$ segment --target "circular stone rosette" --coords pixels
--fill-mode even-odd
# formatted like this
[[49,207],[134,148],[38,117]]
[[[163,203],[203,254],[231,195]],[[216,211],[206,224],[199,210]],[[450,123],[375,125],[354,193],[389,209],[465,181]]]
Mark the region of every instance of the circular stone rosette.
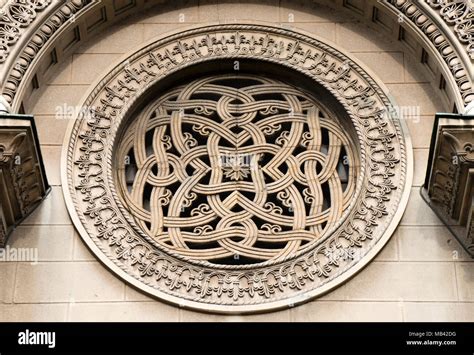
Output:
[[386,93],[367,71],[333,46],[299,33],[261,25],[214,25],[177,33],[147,45],[118,64],[88,94],[77,120],[70,125],[63,156],[63,187],[68,209],[81,236],[99,260],[122,279],[149,294],[180,306],[211,312],[228,313],[260,312],[294,306],[324,293],[345,282],[368,263],[386,244],[401,218],[408,198],[412,175],[411,147],[406,131]]

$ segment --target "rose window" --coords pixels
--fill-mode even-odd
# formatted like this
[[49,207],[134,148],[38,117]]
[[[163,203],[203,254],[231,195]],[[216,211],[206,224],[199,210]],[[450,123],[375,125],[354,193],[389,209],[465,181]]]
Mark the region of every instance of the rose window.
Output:
[[277,259],[297,253],[311,243],[320,240],[340,219],[344,210],[348,208],[356,188],[358,153],[351,138],[339,123],[338,118],[309,94],[291,85],[276,80],[254,75],[217,75],[198,79],[170,90],[133,117],[120,140],[117,161],[121,162],[117,174],[120,196],[132,216],[138,228],[162,247],[194,260],[204,260],[217,264],[248,264]]
[[101,262],[123,280],[146,293],[177,305],[205,311],[232,313],[258,312],[292,306],[326,293],[351,278],[373,259],[388,241],[401,218],[410,192],[412,174],[410,141],[388,95],[375,78],[352,58],[320,40],[287,30],[268,26],[228,24],[203,27],[173,34],[146,45],[119,63],[91,89],[77,118],[71,124],[63,156],[63,189],[69,212],[82,239]]

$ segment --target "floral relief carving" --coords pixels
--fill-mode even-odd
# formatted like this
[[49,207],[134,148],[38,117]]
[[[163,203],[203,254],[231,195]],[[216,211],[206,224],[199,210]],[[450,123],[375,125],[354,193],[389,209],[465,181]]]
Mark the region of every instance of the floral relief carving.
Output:
[[[24,83],[26,75],[36,54],[40,52],[54,36],[58,32],[71,25],[68,21],[72,16],[78,16],[79,10],[84,15],[90,9],[97,5],[97,2],[86,0],[68,0],[59,8],[53,7],[54,2],[50,0],[36,0],[32,1],[20,0],[9,0],[1,11],[3,15],[10,12],[4,10],[10,5],[19,4],[15,9],[13,19],[9,15],[6,20],[0,22],[0,63],[4,62],[9,55],[13,44],[18,41],[19,36],[26,36],[30,39],[26,46],[19,50],[18,55],[19,60],[12,64],[7,73],[2,92],[8,102],[17,108],[21,99],[16,97]],[[444,30],[434,22],[430,20],[425,10],[418,3],[407,0],[387,1],[400,16],[404,16],[421,29],[426,38],[433,43],[449,67],[465,106],[472,101],[473,96],[472,87],[472,79],[468,75],[466,64],[461,62],[456,50],[445,38]],[[425,0],[432,6],[437,7],[453,3],[455,4],[454,10],[447,6],[444,15],[449,19],[456,19],[456,32],[461,42],[468,44],[468,52],[472,56],[472,9],[467,0],[464,15],[458,18],[461,11],[458,7],[462,5],[462,0],[451,1]],[[26,27],[33,27],[26,25],[33,15],[37,17],[38,11],[48,11],[50,15],[34,32],[25,31]],[[81,28],[81,22],[77,23]]]
[[[23,79],[35,57],[61,27],[81,10],[87,6],[87,0],[76,0],[67,2],[46,20],[40,28],[32,35],[22,51],[19,55],[14,66],[10,71],[3,90],[3,94],[8,102],[12,103]],[[51,1],[49,0],[35,0],[28,8],[32,8],[34,3],[43,4],[41,9],[47,6]],[[1,43],[0,39],[0,64],[2,61]],[[4,52],[4,61],[8,57],[8,52]]]
[[441,17],[445,20],[448,25],[453,26],[453,29],[461,43],[467,44],[467,51],[471,59],[474,59],[474,5],[467,0],[456,0],[452,1],[440,0],[427,0],[431,7],[438,10]]
[[[157,42],[131,56],[125,63],[116,67],[91,93],[85,104],[91,110],[80,115],[71,134],[65,173],[68,197],[72,202],[71,213],[76,216],[75,223],[86,229],[83,238],[98,249],[98,256],[119,274],[131,276],[135,285],[157,296],[185,306],[222,312],[249,312],[299,303],[324,291],[353,274],[353,267],[370,259],[366,254],[385,243],[406,190],[408,161],[404,137],[387,97],[374,81],[356,64],[332,47],[293,32],[263,26],[223,25],[192,30]],[[127,203],[126,180],[119,163],[134,145],[139,151],[141,146],[132,144],[133,137],[118,138],[117,133],[130,118],[130,107],[156,83],[174,73],[191,65],[213,60],[257,59],[260,66],[273,62],[283,70],[299,72],[325,88],[326,92],[338,100],[353,128],[358,149],[348,148],[353,153],[358,152],[360,161],[351,199],[318,239],[315,232],[311,241],[302,247],[301,242],[284,241],[293,246],[278,256],[273,253],[256,264],[212,264],[208,255],[202,258],[184,253],[192,249],[183,244],[178,248],[166,248],[153,238],[160,235],[160,226],[152,223],[139,199],[133,198],[134,204]],[[181,140],[182,155],[197,146],[196,137],[218,130],[197,120],[194,124],[195,135],[180,133],[171,140],[163,127],[155,130],[155,152],[164,151]],[[137,163],[148,177],[156,182],[156,201],[167,204],[177,191],[168,191],[160,185],[158,175],[143,168],[146,155]],[[275,143],[296,139],[304,146],[314,144],[310,136],[317,131],[285,133],[283,129]],[[183,101],[165,103],[173,118],[179,117]],[[201,115],[211,114],[214,104],[193,107]],[[266,116],[276,113],[270,105],[257,109]],[[220,115],[225,115],[241,106],[233,101]],[[299,196],[311,204],[312,192],[308,190]],[[209,209],[205,206],[193,212],[204,217]],[[196,238],[207,232],[205,226],[195,229]],[[235,180],[246,179],[246,171],[231,176]],[[242,116],[255,113],[252,102]],[[183,193],[183,200],[193,200],[194,195]],[[309,158],[308,164],[315,164],[315,158]],[[190,113],[185,111],[184,116],[191,120]],[[267,129],[270,133],[275,127],[270,124]],[[226,170],[215,173],[223,176]],[[270,232],[276,226],[268,226]],[[307,120],[308,114],[300,119]],[[279,209],[268,205],[274,211]],[[135,128],[126,132],[136,132]]]
[[[467,70],[456,51],[447,39],[443,32],[422,10],[416,3],[409,0],[388,0],[395,10],[400,12],[416,25],[435,47],[438,52],[441,56],[452,74],[463,101],[464,106],[467,106],[470,102],[474,100],[474,92],[472,88],[472,81]],[[439,3],[446,4],[447,2],[434,1],[428,3],[432,6],[440,6]],[[444,16],[449,16],[447,11]]]
[[51,4],[52,0],[9,0],[0,10],[0,63],[4,63],[10,52],[10,47],[16,43],[20,37],[23,30],[29,26],[35,19],[38,13]]

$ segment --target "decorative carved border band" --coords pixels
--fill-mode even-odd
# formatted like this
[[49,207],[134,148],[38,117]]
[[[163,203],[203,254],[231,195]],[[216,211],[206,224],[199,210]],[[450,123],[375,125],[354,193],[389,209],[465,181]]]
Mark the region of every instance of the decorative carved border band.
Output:
[[[135,286],[160,298],[180,305],[208,311],[244,313],[279,308],[300,303],[328,291],[348,279],[370,261],[389,239],[403,212],[408,196],[412,176],[411,146],[386,94],[368,73],[340,51],[319,41],[300,34],[271,27],[250,25],[224,25],[204,27],[176,34],[154,43],[133,54],[109,73],[90,93],[84,104],[85,108],[71,127],[66,139],[63,157],[63,187],[69,211],[82,237],[96,255],[118,275]],[[125,208],[119,205],[113,177],[113,154],[117,132],[135,104],[143,99],[156,84],[185,68],[202,63],[219,60],[224,61],[239,59],[256,60],[263,69],[268,62],[280,66],[282,71],[294,71],[304,75],[333,96],[347,113],[358,135],[362,165],[354,200],[327,238],[309,244],[303,251],[280,260],[251,265],[214,265],[204,261],[191,260],[156,247],[151,238],[134,228]]]
[[457,85],[458,89],[463,101],[463,105],[466,106],[474,100],[474,91],[472,87],[473,83],[472,79],[469,75],[469,72],[455,49],[448,40],[446,34],[428,17],[420,6],[409,0],[387,0],[391,5],[402,14],[412,21],[415,26],[419,28],[426,37],[434,46],[448,67]]
[[30,39],[17,59],[16,64],[9,74],[8,78],[4,87],[3,94],[9,103],[12,103],[21,83],[25,76],[31,64],[37,55],[50,39],[66,22],[87,5],[88,1],[84,0],[69,1],[55,13],[48,18]]
[[8,1],[0,10],[0,64],[4,63],[10,53],[10,48],[17,43],[25,28],[26,28],[32,24],[36,17],[38,12],[40,12],[47,8],[52,2],[52,0],[17,0],[15,1]]
[[474,4],[467,0],[456,0],[452,1],[436,0],[426,0],[427,3],[433,8],[439,11],[439,14],[447,24],[449,26],[453,27],[453,30],[460,42],[466,44],[466,50],[471,60],[474,60]]

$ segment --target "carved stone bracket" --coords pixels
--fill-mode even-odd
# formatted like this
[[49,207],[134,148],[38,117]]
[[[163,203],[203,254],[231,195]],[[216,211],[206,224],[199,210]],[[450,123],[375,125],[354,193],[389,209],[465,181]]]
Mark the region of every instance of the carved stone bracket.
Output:
[[0,247],[4,247],[8,236],[19,223],[34,210],[48,192],[49,188],[44,170],[35,127],[32,116],[8,115],[0,115]]
[[0,96],[0,113],[9,113],[11,109],[9,104],[7,100],[1,95]]
[[474,116],[448,115],[437,115],[432,138],[428,170],[425,184],[422,190],[422,194],[426,201],[443,222],[447,225],[469,254],[474,257],[474,193]]

